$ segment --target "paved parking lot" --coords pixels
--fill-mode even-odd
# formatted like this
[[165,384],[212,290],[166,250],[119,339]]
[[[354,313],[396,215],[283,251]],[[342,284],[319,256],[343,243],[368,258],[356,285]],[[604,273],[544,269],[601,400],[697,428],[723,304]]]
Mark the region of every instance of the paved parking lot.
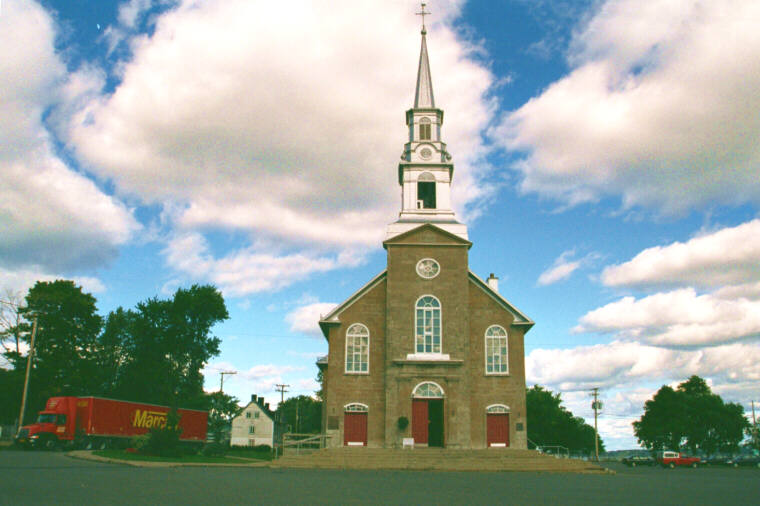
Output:
[[760,471],[755,469],[708,468],[666,470],[646,467],[628,468],[619,464],[609,464],[618,474],[612,475],[556,474],[544,473],[471,473],[372,471],[278,470],[260,468],[187,467],[183,468],[139,468],[71,459],[60,453],[0,451],[0,505],[79,504],[401,504],[479,504],[540,505],[544,504],[585,505],[629,504],[640,506],[653,504],[684,505],[720,504],[760,504]]

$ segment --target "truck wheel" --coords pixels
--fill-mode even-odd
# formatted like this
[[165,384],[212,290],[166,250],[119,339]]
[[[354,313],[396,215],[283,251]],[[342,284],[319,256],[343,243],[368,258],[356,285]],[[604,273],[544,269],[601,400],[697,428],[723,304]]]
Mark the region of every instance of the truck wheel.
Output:
[[103,439],[97,442],[97,449],[99,450],[103,450],[107,449],[108,445],[108,441],[107,439]]
[[58,440],[53,436],[47,436],[43,442],[42,446],[45,450],[50,451],[54,451],[57,449],[58,445]]
[[692,463],[691,467],[693,468],[697,468],[698,466],[699,465],[695,462],[693,463]]
[[668,466],[670,469],[674,469],[675,468],[675,464],[672,462],[671,461],[668,465]]

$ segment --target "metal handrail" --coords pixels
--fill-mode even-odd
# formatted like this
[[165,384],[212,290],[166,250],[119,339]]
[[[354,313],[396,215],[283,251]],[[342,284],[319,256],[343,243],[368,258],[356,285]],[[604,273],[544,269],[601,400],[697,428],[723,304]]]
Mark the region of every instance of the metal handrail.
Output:
[[309,434],[287,433],[283,435],[282,446],[283,454],[286,447],[287,448],[295,448],[296,454],[299,455],[302,450],[307,450],[312,451],[325,448],[327,445],[327,440],[333,436],[326,434]]

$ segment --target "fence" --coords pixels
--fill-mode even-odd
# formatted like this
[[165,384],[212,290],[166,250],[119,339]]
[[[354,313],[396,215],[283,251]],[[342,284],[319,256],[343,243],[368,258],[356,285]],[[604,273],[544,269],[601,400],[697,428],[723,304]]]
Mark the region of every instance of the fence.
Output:
[[326,434],[307,434],[287,433],[283,435],[281,455],[297,455],[309,453],[325,448],[328,440],[331,436]]

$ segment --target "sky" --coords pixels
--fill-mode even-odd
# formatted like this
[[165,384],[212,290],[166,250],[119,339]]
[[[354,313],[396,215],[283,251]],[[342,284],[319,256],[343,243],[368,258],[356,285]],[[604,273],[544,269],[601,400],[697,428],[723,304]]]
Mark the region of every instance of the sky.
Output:
[[[397,160],[407,136],[403,113],[412,106],[420,41],[419,2],[354,0],[267,2],[255,0],[0,0],[0,290],[23,295],[36,280],[72,279],[97,298],[101,314],[198,283],[212,283],[223,292],[231,318],[212,330],[222,341],[220,354],[205,367],[206,389],[218,390],[221,370],[238,372],[225,378],[224,391],[246,402],[253,393],[276,405],[275,384],[289,384],[287,397],[317,391],[315,360],[328,351],[316,321],[385,268],[384,231],[400,212]],[[760,3],[753,0],[430,0],[427,38],[436,104],[446,112],[442,135],[456,164],[451,196],[458,219],[470,227],[470,269],[484,279],[492,272],[500,278],[500,293],[537,323],[525,337],[527,382],[559,392],[569,410],[593,423],[590,389],[598,386],[603,404],[598,428],[609,450],[636,447],[631,425],[656,390],[700,374],[725,401],[740,402],[749,413],[752,400],[760,401],[760,64]]]

